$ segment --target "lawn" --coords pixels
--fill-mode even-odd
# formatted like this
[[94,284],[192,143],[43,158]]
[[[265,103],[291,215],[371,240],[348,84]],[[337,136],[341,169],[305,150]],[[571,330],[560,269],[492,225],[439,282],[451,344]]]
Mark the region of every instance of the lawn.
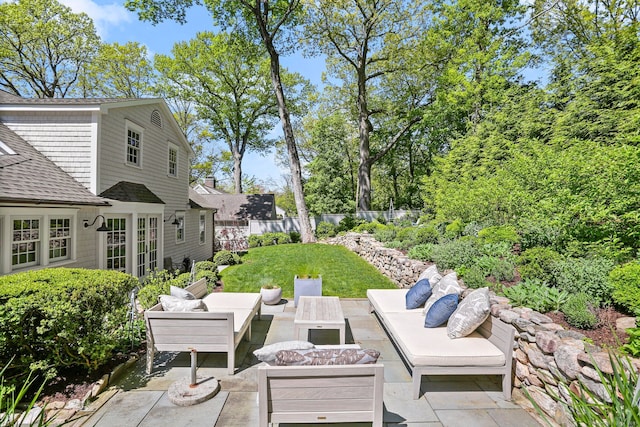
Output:
[[304,272],[312,272],[322,275],[323,283],[323,295],[347,298],[366,298],[366,290],[370,288],[397,288],[392,282],[360,257],[342,246],[322,244],[287,244],[282,245],[252,248],[242,259],[242,264],[226,268],[221,274],[225,292],[259,292],[261,285],[265,280],[270,280],[283,288],[283,298],[293,299],[294,275]]

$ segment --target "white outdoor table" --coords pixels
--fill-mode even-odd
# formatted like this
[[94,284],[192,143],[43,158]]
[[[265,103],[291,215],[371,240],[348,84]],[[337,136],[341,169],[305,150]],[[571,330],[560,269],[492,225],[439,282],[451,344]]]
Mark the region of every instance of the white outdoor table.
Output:
[[308,296],[300,296],[294,321],[294,334],[298,340],[308,340],[309,329],[338,329],[340,337],[340,344],[345,344],[345,321],[342,309],[338,297]]

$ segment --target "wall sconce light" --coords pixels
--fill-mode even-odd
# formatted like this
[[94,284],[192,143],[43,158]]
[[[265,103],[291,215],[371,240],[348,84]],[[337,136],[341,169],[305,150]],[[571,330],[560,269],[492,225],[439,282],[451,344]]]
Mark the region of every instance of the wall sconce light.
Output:
[[166,223],[168,221],[173,217],[174,219],[171,223],[171,224],[176,226],[180,225],[180,222],[177,217],[175,213],[173,214],[171,214],[168,218],[163,221],[164,222]]
[[97,215],[91,223],[89,223],[89,220],[83,220],[84,228],[87,228],[94,225],[98,219],[98,218],[102,218],[102,223],[96,230],[96,231],[101,232],[107,232],[111,230],[107,227],[105,217],[102,215]]

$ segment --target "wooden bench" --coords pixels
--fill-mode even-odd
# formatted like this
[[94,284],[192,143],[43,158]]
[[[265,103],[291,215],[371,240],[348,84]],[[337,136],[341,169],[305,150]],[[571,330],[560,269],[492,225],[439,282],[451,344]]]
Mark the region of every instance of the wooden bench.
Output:
[[406,362],[411,367],[413,388],[413,399],[420,397],[421,376],[428,375],[502,375],[502,389],[506,401],[511,399],[512,362],[515,328],[490,315],[486,321],[474,332],[467,337],[451,339],[446,335],[446,326],[435,328],[425,328],[422,308],[411,310],[405,309],[405,296],[408,289],[368,289],[367,294],[371,308]]
[[160,303],[145,311],[144,315],[147,329],[147,363],[146,370],[149,375],[152,371],[155,351],[189,352],[193,349],[199,352],[226,352],[228,373],[233,375],[235,366],[235,350],[245,335],[247,339],[251,340],[251,323],[254,317],[260,314],[261,300],[259,293],[213,293],[206,296],[207,290],[206,279],[201,279],[185,288],[206,303],[209,312],[164,312]]
[[359,365],[286,366],[259,366],[258,374],[259,427],[266,427],[271,423],[325,423],[348,422],[372,422],[373,427],[383,427],[383,390],[384,376],[382,364],[363,364]]

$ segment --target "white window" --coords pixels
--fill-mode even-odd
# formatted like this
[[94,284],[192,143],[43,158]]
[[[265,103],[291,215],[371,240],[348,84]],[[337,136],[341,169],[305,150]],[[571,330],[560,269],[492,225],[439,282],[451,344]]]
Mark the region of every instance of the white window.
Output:
[[69,259],[71,254],[70,250],[71,248],[71,237],[70,218],[49,218],[49,261],[52,262]]
[[206,235],[206,213],[204,212],[200,212],[199,217],[199,241],[200,245],[205,243]]
[[31,266],[39,264],[40,260],[40,219],[24,218],[26,219],[14,219],[12,231],[12,261],[11,263],[13,268],[18,268]]
[[185,242],[185,216],[184,212],[176,212],[176,218],[178,222],[178,225],[176,225],[176,243],[180,243]]
[[170,176],[177,177],[178,173],[178,150],[176,145],[170,144],[168,151],[168,175]]
[[142,150],[143,128],[140,127],[131,122],[127,121],[126,124],[126,163],[133,166],[142,167]]
[[107,227],[111,230],[107,232],[107,269],[126,272],[126,244],[126,218],[109,218],[107,221]]

